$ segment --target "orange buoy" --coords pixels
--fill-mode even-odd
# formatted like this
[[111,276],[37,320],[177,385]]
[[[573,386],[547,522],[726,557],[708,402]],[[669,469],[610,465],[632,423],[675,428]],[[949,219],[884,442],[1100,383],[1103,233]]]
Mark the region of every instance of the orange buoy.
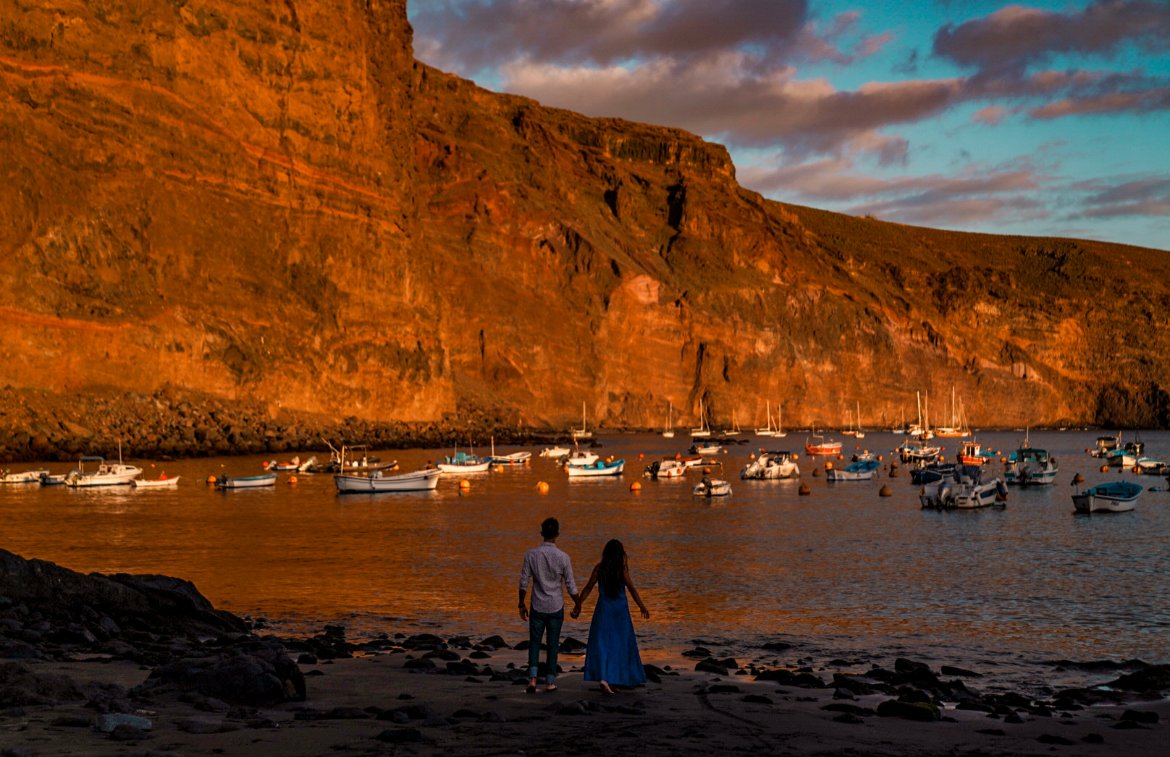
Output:
[[544,481],[540,481],[537,485],[537,489],[540,494],[547,494],[550,488],[548,483]]
[[797,493],[801,496],[809,496],[811,493],[811,489],[806,482],[802,481]]
[[1079,472],[1073,476],[1072,483],[1076,485],[1083,483],[1085,479]]
[[825,466],[825,470],[827,471],[832,470],[834,466],[832,462],[830,461],[826,461]]
[[750,460],[754,460],[757,458],[756,457],[755,453],[752,453],[748,455]]
[[629,490],[634,493],[640,492],[642,488],[642,483],[635,481],[630,484]]
[[818,468],[814,468],[811,475],[814,477],[819,477],[820,475],[820,469]]
[[644,453],[640,453],[639,452],[638,457],[639,460],[643,460],[645,457]]
[[213,473],[211,476],[210,474],[205,482],[209,485],[214,485],[216,482],[216,477]]
[[888,497],[892,496],[892,491],[888,485],[884,484],[879,491],[879,496],[884,497]]
[[459,481],[459,488],[461,492],[465,492],[471,490],[471,483],[466,479],[464,479]]
[[1100,468],[1100,472],[1104,473],[1109,471],[1108,470],[1108,465],[1102,465]]

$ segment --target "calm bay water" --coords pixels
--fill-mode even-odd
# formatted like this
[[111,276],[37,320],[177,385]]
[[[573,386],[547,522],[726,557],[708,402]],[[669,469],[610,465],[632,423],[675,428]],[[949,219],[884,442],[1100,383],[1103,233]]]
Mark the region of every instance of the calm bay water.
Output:
[[[219,492],[205,485],[209,474],[255,475],[264,457],[202,459],[144,466],[148,475],[182,475],[178,490],[83,490],[16,486],[0,487],[0,547],[81,571],[159,573],[188,578],[221,609],[278,620],[286,631],[316,631],[323,622],[343,622],[355,637],[365,633],[427,630],[483,636],[497,632],[513,643],[527,634],[514,609],[522,551],[539,542],[539,521],[551,514],[562,520],[561,546],[571,554],[581,586],[608,538],[621,538],[630,554],[632,573],[654,616],[637,627],[645,648],[677,651],[702,638],[734,649],[769,640],[790,640],[829,654],[907,654],[952,662],[1126,659],[1170,663],[1170,493],[1146,491],[1131,514],[1073,516],[1070,480],[1078,471],[1091,483],[1122,477],[1164,488],[1166,480],[1098,470],[1100,462],[1084,453],[1095,437],[1092,432],[1032,432],[1032,444],[1052,451],[1062,468],[1055,486],[1012,491],[1005,510],[923,512],[908,477],[832,484],[810,475],[815,462],[802,455],[800,465],[813,495],[801,498],[796,481],[739,481],[738,471],[763,440],[727,448],[723,477],[733,480],[733,496],[713,502],[690,494],[700,474],[669,482],[643,479],[640,472],[654,457],[682,451],[688,442],[645,435],[601,436],[602,452],[628,461],[622,479],[569,480],[550,460],[534,457],[530,467],[468,477],[471,491],[460,495],[456,477],[445,478],[433,494],[336,495],[331,476],[299,476],[295,487],[284,473],[273,490]],[[442,455],[435,449],[382,452],[408,471]],[[857,444],[886,455],[903,437],[872,432]],[[1004,453],[1017,445],[1022,433],[987,433],[979,440]],[[1143,433],[1150,455],[1170,455],[1170,433]],[[805,436],[793,433],[766,446],[799,449]],[[585,638],[588,614],[566,625],[566,634]],[[883,482],[892,486],[893,497],[877,496]],[[952,457],[958,440],[941,440]],[[538,481],[549,482],[549,494],[537,492]],[[640,494],[628,491],[634,480],[643,482]]]

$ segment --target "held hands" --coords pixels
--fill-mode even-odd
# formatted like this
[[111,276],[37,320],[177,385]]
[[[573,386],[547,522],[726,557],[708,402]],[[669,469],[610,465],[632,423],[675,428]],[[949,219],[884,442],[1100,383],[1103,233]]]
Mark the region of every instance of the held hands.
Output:
[[582,607],[580,602],[576,602],[573,609],[570,614],[570,617],[574,619],[578,618],[581,612]]

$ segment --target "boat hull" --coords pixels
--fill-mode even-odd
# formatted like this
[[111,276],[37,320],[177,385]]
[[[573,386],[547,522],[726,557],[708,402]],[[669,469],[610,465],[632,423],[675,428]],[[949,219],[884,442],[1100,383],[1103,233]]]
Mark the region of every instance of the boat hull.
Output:
[[612,476],[620,476],[624,468],[624,460],[619,460],[612,463],[599,462],[586,466],[568,466],[566,469],[569,478],[599,477]]
[[435,468],[391,476],[373,475],[369,476],[340,474],[333,476],[338,493],[370,493],[393,492],[427,491],[436,489],[442,472]]
[[227,490],[234,490],[260,488],[274,486],[278,476],[273,472],[272,474],[244,477],[230,477],[226,476],[218,478],[215,484],[216,488]]
[[164,479],[149,479],[151,480],[139,479],[132,482],[134,488],[148,488],[153,489],[172,488],[176,488],[180,477],[176,477]]
[[1143,490],[1141,485],[1129,482],[1118,482],[1099,484],[1072,496],[1076,513],[1084,513],[1128,512],[1134,509],[1137,499]]
[[48,470],[41,469],[14,473],[6,473],[0,476],[0,485],[41,484],[42,478],[49,475]]

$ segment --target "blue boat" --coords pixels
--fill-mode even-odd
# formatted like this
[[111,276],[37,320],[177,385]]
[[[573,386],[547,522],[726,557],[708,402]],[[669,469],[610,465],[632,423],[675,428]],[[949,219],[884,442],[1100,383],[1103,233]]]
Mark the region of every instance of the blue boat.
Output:
[[828,481],[848,481],[871,480],[876,476],[881,464],[876,460],[863,460],[851,463],[841,468],[834,468],[827,471],[826,476]]
[[1133,510],[1135,506],[1136,500],[1143,490],[1142,486],[1133,482],[1119,481],[1114,481],[1095,485],[1080,493],[1072,495],[1076,513],[1113,512],[1123,512]]

